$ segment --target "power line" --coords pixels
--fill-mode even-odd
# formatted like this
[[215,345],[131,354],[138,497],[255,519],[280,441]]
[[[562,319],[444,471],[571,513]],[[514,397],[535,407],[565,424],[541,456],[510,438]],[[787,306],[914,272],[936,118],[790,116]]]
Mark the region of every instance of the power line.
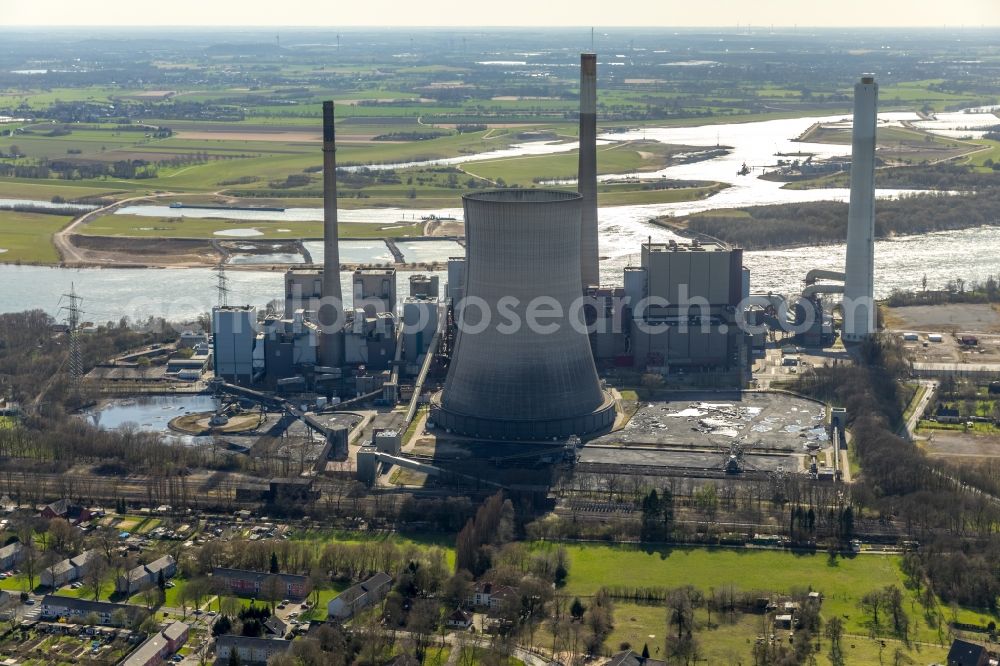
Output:
[[83,300],[75,291],[75,284],[71,282],[71,290],[69,294],[62,294],[68,301],[68,305],[60,307],[60,311],[67,310],[69,333],[69,365],[71,380],[77,386],[83,377],[83,366],[79,327],[81,316],[84,312],[80,306]]
[[216,267],[217,275],[217,281],[218,307],[226,307],[228,304],[228,295],[231,291],[228,285],[229,280],[225,272],[225,265],[221,263]]

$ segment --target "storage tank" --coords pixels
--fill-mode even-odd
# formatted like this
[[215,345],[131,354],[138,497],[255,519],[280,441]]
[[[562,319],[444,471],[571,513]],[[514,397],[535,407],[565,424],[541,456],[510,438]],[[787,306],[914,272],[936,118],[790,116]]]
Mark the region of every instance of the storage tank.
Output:
[[[464,288],[465,296],[457,311],[459,329],[444,390],[435,398],[433,419],[438,426],[466,435],[489,439],[540,440],[585,435],[611,426],[615,417],[612,399],[601,389],[585,327],[571,324],[575,306],[583,296],[580,269],[581,197],[578,193],[540,189],[513,189],[476,192],[464,196],[467,248]],[[558,310],[562,315],[536,319],[546,327],[527,325],[532,305],[545,297],[547,314]]]

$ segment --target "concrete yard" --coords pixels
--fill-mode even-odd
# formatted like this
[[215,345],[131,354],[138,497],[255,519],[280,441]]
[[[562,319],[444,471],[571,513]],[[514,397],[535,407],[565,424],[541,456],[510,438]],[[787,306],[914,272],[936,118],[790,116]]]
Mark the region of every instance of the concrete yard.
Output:
[[693,393],[668,400],[641,403],[637,412],[623,429],[596,439],[590,444],[608,446],[627,446],[678,447],[707,449],[728,448],[733,441],[756,443],[755,449],[779,452],[804,453],[807,441],[826,447],[828,440],[825,425],[825,406],[787,394],[747,392],[741,394]]
[[[630,448],[595,446],[590,444],[581,451],[579,462],[584,464],[609,465],[620,466],[627,469],[632,466],[674,468],[709,469],[722,469],[726,456],[714,452],[643,448]],[[751,471],[772,472],[781,468],[786,471],[799,471],[801,467],[801,458],[790,453],[761,455],[749,454],[744,456],[746,468]]]
[[1000,332],[1000,312],[996,305],[963,303],[957,304],[924,305],[889,308],[884,309],[887,325],[894,330],[908,330],[930,332],[957,332],[961,331],[986,332]]
[[957,463],[975,463],[987,459],[995,459],[1000,458],[1000,435],[994,435],[982,433],[973,433],[953,432],[942,430],[922,429],[919,434],[928,438],[920,444],[929,456],[945,458]]

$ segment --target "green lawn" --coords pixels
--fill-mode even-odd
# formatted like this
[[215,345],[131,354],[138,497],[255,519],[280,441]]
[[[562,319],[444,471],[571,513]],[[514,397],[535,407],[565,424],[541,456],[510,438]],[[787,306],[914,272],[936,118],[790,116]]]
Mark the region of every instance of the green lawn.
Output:
[[[55,593],[60,596],[64,596],[89,600],[93,600],[93,590],[87,581],[84,580],[84,586],[73,590],[69,585],[64,586]],[[111,579],[113,574],[109,572],[107,581],[102,582],[99,600],[107,601],[114,592],[115,588],[114,581]]]
[[[102,216],[82,227],[80,231],[83,235],[122,237],[203,238],[223,240],[239,240],[238,238],[215,235],[217,231],[252,228],[256,229],[264,234],[248,239],[253,240],[273,239],[290,240],[302,238],[322,239],[324,224],[320,221],[289,221],[231,220],[211,218],[173,217],[169,218],[122,214]],[[340,238],[405,238],[423,235],[423,222],[411,223],[385,224],[341,223],[339,228]]]
[[[515,157],[473,162],[462,166],[464,171],[494,181],[501,178],[508,184],[531,186],[536,179],[563,179],[576,177],[578,168],[578,151],[574,150],[562,153],[522,157]],[[598,174],[622,174],[640,171],[654,171],[665,166],[667,155],[678,148],[651,142],[624,142],[599,147],[597,155]]]
[[0,248],[7,252],[0,252],[0,263],[58,263],[59,256],[51,239],[52,235],[62,229],[72,220],[72,216],[53,215],[0,210]]
[[[703,608],[696,612],[697,628],[695,632],[703,662],[710,664],[751,664],[753,647],[758,636],[767,636],[774,630],[764,625],[764,615],[739,614],[734,617],[711,615],[712,625],[708,625],[708,616]],[[652,658],[661,658],[668,630],[665,609],[661,606],[615,602],[614,628],[604,645],[615,652],[624,641],[639,653],[647,645]],[[891,664],[895,650],[899,648],[919,665],[944,661],[949,648],[942,646],[913,644],[908,648],[897,641],[885,639],[886,647],[882,649],[883,661],[879,660],[880,641],[863,636],[852,635],[841,638],[845,664]],[[829,643],[824,637],[820,639],[820,652],[816,655],[819,666],[830,666]],[[781,637],[787,641],[787,632],[781,632]]]
[[[778,551],[692,548],[639,548],[624,546],[582,545],[565,545],[570,557],[570,573],[564,593],[571,595],[591,595],[603,586],[617,585],[674,587],[689,584],[704,590],[732,585],[743,591],[789,592],[794,588],[817,590],[824,595],[823,613],[827,616],[838,615],[844,619],[848,633],[866,633],[857,601],[868,591],[894,583],[904,589],[899,557],[867,555],[830,560],[825,553],[799,554]],[[962,621],[987,624],[991,618],[972,610],[961,612]],[[920,622],[916,635],[919,640],[937,641],[937,633]],[[916,608],[916,597],[909,591],[905,592]]]
[[64,181],[50,180],[6,179],[0,179],[0,198],[25,199],[44,201],[49,201],[56,196],[60,196],[67,200],[71,200],[84,197],[106,197],[121,198],[126,193],[117,188],[118,183],[103,186],[98,183],[90,182],[86,185],[64,184]]

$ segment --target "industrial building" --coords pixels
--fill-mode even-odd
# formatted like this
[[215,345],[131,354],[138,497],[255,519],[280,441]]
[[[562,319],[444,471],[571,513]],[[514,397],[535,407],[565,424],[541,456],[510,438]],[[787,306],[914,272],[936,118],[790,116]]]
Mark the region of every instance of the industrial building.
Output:
[[[612,400],[601,388],[586,331],[571,322],[572,304],[582,296],[580,269],[580,209],[582,198],[578,193],[540,189],[487,191],[464,195],[467,248],[464,288],[466,304],[472,299],[484,305],[480,313],[460,312],[456,342],[443,391],[433,400],[432,417],[437,426],[469,436],[490,439],[540,440],[588,434],[609,427],[616,417]],[[542,333],[526,319],[528,305],[540,298],[558,307],[560,314],[545,318],[550,331]],[[501,312],[503,298],[521,323],[506,330],[495,324],[480,326],[486,317]]]
[[721,383],[735,387],[744,387],[749,379],[750,362],[749,337],[739,325],[738,310],[748,291],[742,260],[742,251],[714,243],[701,243],[696,240],[688,244],[674,242],[642,244],[641,265],[626,267],[624,277],[624,292],[629,308],[628,312],[626,349],[618,348],[617,339],[608,339],[608,334],[599,335],[602,353],[612,355],[626,353],[638,367],[668,375],[674,373],[710,373],[721,377]]
[[234,383],[251,383],[256,370],[263,370],[263,347],[258,349],[257,322],[257,307],[248,306],[215,306],[212,311],[212,328],[214,371],[216,377],[223,378]]
[[367,317],[378,313],[395,312],[396,308],[396,273],[395,268],[358,268],[352,276],[354,309],[363,309]]
[[314,315],[318,311],[323,293],[323,269],[312,267],[292,267],[285,272],[284,279],[285,307],[284,312],[284,318],[291,318],[296,310],[303,310]]

